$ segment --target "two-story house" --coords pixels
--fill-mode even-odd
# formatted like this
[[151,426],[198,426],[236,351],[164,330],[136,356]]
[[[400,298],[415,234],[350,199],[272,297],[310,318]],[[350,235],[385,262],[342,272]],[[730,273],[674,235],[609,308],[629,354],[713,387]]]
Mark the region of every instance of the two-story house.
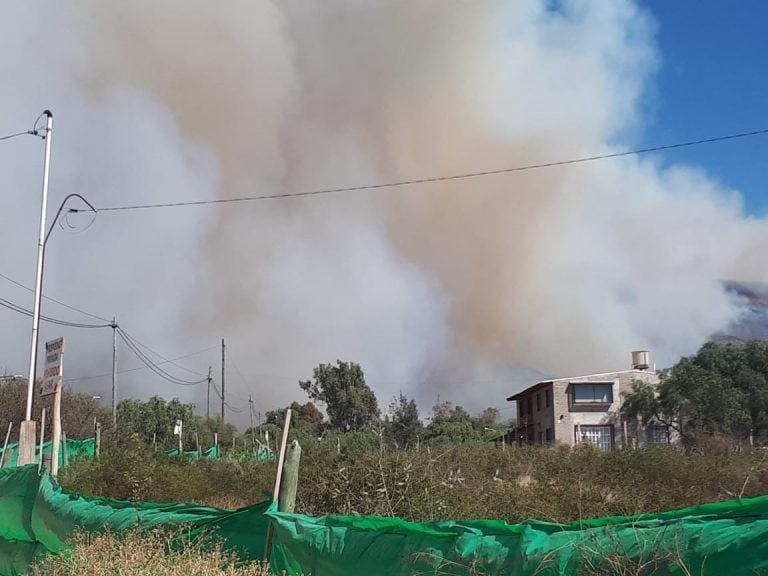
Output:
[[516,439],[519,444],[547,444],[558,443],[572,445],[583,442],[589,442],[605,450],[656,443],[669,443],[669,434],[665,426],[651,426],[641,427],[637,421],[624,421],[620,413],[625,393],[631,392],[634,382],[640,381],[654,385],[660,381],[654,370],[649,370],[649,355],[647,351],[632,352],[633,364],[629,370],[553,379],[539,382],[506,399],[517,403],[517,420]]

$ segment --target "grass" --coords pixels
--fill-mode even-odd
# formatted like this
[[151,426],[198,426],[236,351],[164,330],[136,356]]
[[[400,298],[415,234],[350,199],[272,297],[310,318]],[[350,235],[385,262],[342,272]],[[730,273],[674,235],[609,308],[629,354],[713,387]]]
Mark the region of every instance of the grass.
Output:
[[[714,455],[686,454],[673,448],[651,448],[626,452],[600,452],[588,447],[518,448],[502,451],[489,444],[465,444],[417,451],[362,451],[352,454],[318,453],[309,445],[302,455],[296,511],[313,515],[344,514],[394,516],[417,521],[478,518],[499,518],[514,522],[535,518],[564,522],[594,517],[648,513],[768,493],[768,461],[761,451]],[[264,500],[274,483],[275,463],[203,460],[192,463],[147,452],[103,453],[101,460],[81,460],[62,471],[61,484],[82,493],[131,500],[202,503],[231,509]]]
[[179,533],[155,530],[146,532],[128,531],[118,534],[76,534],[71,543],[73,548],[58,555],[49,555],[32,567],[30,573],[34,576],[102,576],[106,575],[127,576],[269,576],[269,571],[259,563],[240,563],[236,557],[222,550],[221,545],[204,545],[184,539]]

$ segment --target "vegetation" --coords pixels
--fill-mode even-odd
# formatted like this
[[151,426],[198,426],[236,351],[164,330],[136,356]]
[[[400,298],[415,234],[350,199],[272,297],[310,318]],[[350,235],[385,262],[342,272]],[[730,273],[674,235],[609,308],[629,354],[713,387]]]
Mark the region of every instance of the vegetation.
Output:
[[63,554],[45,556],[40,563],[32,567],[30,574],[42,576],[98,576],[111,575],[132,576],[268,576],[268,570],[259,563],[245,563],[238,561],[235,556],[222,550],[220,545],[203,544],[185,539],[183,534],[154,531],[130,531],[119,534],[78,534],[73,538],[71,550]]
[[[684,359],[665,375],[658,390],[639,387],[627,399],[626,412],[639,418],[666,420],[685,436],[687,450],[669,447],[603,454],[587,446],[501,449],[488,441],[513,423],[499,423],[499,412],[489,408],[476,417],[447,401],[434,406],[428,426],[422,423],[415,401],[402,394],[392,400],[384,417],[378,418],[378,406],[359,366],[345,362],[317,367],[313,380],[300,383],[312,400],[323,402],[328,421],[313,402],[290,404],[295,415],[289,437],[298,439],[303,448],[297,511],[312,514],[336,513],[397,516],[415,520],[478,518],[503,518],[513,522],[533,517],[562,521],[597,516],[651,512],[768,492],[768,469],[765,452],[729,442],[718,445],[712,440],[728,433],[742,439],[763,427],[767,410],[762,394],[768,375],[768,348],[764,343],[744,346],[705,346],[695,357]],[[235,507],[259,501],[273,488],[275,462],[253,460],[252,451],[269,436],[274,447],[286,409],[269,412],[266,424],[238,436],[236,430],[194,415],[193,406],[154,397],[146,402],[127,400],[118,405],[119,435],[104,435],[101,460],[74,460],[59,478],[66,487],[85,493],[132,500],[185,501]],[[172,426],[177,418],[185,421],[185,447],[194,448],[193,433],[197,432],[205,449],[209,444],[214,430],[228,451],[221,459],[190,461],[183,457],[166,457],[164,451],[177,445]],[[88,422],[99,408],[90,398],[65,394],[80,419]],[[19,393],[17,382],[0,386],[0,400]],[[235,439],[236,451],[229,448],[229,438]]]
[[656,389],[644,384],[636,384],[634,391],[626,397],[624,409],[626,415],[640,418],[646,421],[655,420],[669,426],[681,436],[687,448],[696,448],[713,436],[729,437],[742,442],[752,443],[756,440],[764,444],[768,434],[768,343],[755,341],[745,344],[732,344],[722,345],[711,343],[704,345],[695,356],[681,359],[671,370],[662,373],[662,381]]
[[331,427],[348,431],[358,431],[368,426],[379,418],[379,410],[375,394],[365,382],[364,374],[359,364],[338,361],[336,366],[329,364],[322,364],[314,369],[313,380],[302,381],[298,384],[312,399],[325,403]]
[[[656,512],[705,503],[768,493],[768,460],[760,450],[716,456],[682,452],[669,446],[622,452],[602,452],[587,446],[528,447],[502,450],[489,443],[468,443],[440,448],[383,451],[360,442],[355,434],[341,435],[342,449],[338,454],[336,441],[325,438],[303,445],[296,512],[320,515],[331,513],[394,516],[419,521],[443,519],[500,518],[514,522],[535,518],[565,522],[592,517]],[[183,458],[170,458],[138,446],[134,449],[102,454],[101,460],[77,459],[59,477],[65,487],[86,493],[135,500],[196,502],[219,506],[236,507],[261,501],[273,489],[275,462],[240,461],[223,458],[190,462]]]

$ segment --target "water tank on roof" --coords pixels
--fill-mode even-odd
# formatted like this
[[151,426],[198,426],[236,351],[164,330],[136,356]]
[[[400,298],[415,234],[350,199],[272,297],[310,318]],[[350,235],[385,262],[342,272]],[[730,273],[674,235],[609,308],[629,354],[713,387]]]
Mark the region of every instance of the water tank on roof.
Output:
[[632,365],[633,369],[638,370],[647,370],[650,365],[650,352],[643,350],[639,351],[632,351]]

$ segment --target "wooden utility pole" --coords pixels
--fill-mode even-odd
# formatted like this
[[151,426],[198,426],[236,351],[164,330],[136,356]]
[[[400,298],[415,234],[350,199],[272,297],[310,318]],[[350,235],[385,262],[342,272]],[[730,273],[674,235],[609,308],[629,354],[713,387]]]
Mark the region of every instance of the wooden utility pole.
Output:
[[212,377],[212,368],[213,367],[209,366],[207,380],[207,403],[206,418],[210,420],[210,397]]
[[221,344],[221,420],[223,426],[225,419],[225,341],[222,337]]
[[118,327],[114,316],[111,325],[113,332],[112,370],[112,419],[113,431],[117,431],[117,414],[116,410],[117,386],[117,335],[116,330]]
[[248,399],[250,411],[250,425],[251,433],[252,445],[255,449],[255,438],[254,421],[254,417],[253,402],[252,397],[249,393],[249,399]]
[[101,433],[101,423],[97,422],[95,428],[95,455],[97,459],[100,455]]

